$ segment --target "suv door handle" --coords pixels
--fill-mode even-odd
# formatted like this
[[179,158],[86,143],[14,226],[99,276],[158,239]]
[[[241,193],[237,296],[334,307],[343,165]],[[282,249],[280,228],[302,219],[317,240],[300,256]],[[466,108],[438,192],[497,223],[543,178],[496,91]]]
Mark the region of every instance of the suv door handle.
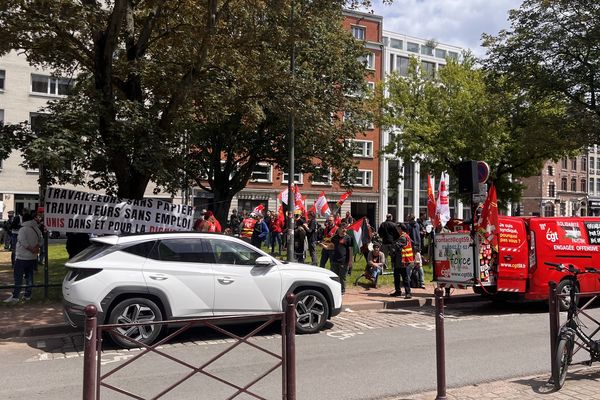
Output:
[[219,278],[217,279],[218,281],[219,282],[226,285],[229,284],[233,283],[235,280],[228,277],[223,277],[225,278]]
[[154,280],[161,281],[168,279],[169,278],[165,275],[159,274],[155,274],[157,275],[149,275],[150,278]]

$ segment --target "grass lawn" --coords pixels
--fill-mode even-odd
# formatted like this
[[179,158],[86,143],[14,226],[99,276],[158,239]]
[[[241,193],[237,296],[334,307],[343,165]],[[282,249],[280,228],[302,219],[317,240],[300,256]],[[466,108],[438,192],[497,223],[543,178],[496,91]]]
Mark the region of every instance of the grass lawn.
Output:
[[[49,255],[48,275],[50,284],[61,284],[66,272],[64,265],[67,261],[68,257],[64,243],[54,243],[49,245],[48,249]],[[14,283],[12,269],[10,261],[10,252],[6,251],[0,251],[0,285],[11,285]],[[62,296],[61,287],[48,287],[48,299],[44,300],[44,288],[33,288],[32,297],[31,301],[40,303],[62,301]],[[44,284],[44,266],[39,264],[38,269],[34,276],[34,284],[39,285]],[[11,290],[3,290],[7,298],[10,294]],[[6,305],[0,302],[0,306]],[[3,296],[0,300],[4,300]]]

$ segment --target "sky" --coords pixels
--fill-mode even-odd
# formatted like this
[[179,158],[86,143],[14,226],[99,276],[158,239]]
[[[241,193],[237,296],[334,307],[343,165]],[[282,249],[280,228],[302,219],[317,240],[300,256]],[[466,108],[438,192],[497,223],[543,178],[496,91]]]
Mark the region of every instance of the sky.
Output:
[[375,14],[384,17],[383,26],[385,30],[426,39],[433,39],[437,42],[471,49],[476,56],[481,57],[485,56],[485,50],[481,45],[481,37],[483,33],[495,35],[502,29],[509,28],[508,13],[509,9],[518,9],[523,0],[394,0],[393,5],[385,5],[379,0],[373,0],[373,10]]

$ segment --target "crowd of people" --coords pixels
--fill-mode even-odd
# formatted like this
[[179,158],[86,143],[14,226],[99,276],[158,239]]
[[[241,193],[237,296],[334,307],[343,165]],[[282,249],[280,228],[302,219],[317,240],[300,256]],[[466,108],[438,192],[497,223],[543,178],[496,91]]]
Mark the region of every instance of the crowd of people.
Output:
[[[424,288],[423,254],[427,254],[429,237],[424,216],[418,219],[410,215],[407,222],[395,223],[389,213],[377,229],[367,223],[370,242],[363,244],[359,251],[367,259],[366,275],[377,288],[379,275],[389,266],[393,267],[394,289],[392,296],[412,297],[411,287]],[[317,221],[315,213],[311,211],[305,216],[300,210],[296,210],[294,217],[294,260],[301,263],[307,263],[324,268],[328,267],[340,277],[343,293],[345,290],[346,278],[352,271],[352,266],[357,256],[354,252],[354,236],[348,234],[348,227],[356,221],[349,211],[342,217],[338,214],[327,217],[322,227]],[[237,236],[243,240],[259,248],[266,246],[272,255],[279,255],[287,248],[285,231],[287,222],[272,211],[264,213],[255,213],[239,212],[234,209],[224,230],[210,211],[203,212],[201,217],[194,225],[195,231],[220,232]],[[317,256],[317,246],[322,248],[320,261]]]
[[[396,223],[390,213],[377,229],[367,223],[369,243],[364,243],[359,251],[367,262],[365,274],[377,287],[378,278],[387,267],[392,265],[395,289],[391,296],[401,296],[404,288],[404,298],[411,298],[411,286],[424,288],[423,253],[427,251],[428,239],[424,218],[409,217],[407,223]],[[310,264],[330,269],[338,275],[344,292],[346,284],[346,278],[352,271],[353,262],[358,254],[354,254],[354,236],[348,233],[348,227],[356,221],[349,211],[342,219],[340,214],[327,216],[323,227],[312,210],[305,215],[297,209],[294,215],[294,261],[307,264],[310,256]],[[15,287],[12,294],[5,302],[19,302],[23,279],[25,283],[24,300],[30,300],[34,274],[40,259],[43,259],[43,215],[23,208],[19,216],[12,211],[2,227],[4,248],[11,251]],[[204,210],[193,226],[194,231],[221,233],[238,236],[243,240],[259,248],[266,246],[272,255],[281,255],[282,251],[287,249],[286,236],[287,222],[272,211],[256,213],[240,212],[234,209],[224,228],[210,210]],[[70,258],[88,246],[90,235],[85,233],[68,233],[66,247]],[[317,256],[317,246],[322,248],[320,261]]]

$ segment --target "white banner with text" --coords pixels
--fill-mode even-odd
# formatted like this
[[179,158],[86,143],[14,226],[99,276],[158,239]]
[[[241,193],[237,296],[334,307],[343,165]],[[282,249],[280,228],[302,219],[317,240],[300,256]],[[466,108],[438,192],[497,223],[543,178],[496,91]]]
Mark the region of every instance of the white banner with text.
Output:
[[175,204],[163,199],[149,199],[133,200],[123,199],[111,196],[51,187],[46,190],[44,210],[44,222],[47,229],[51,231],[68,232],[83,232],[97,235],[170,231],[192,231],[193,213],[193,207],[180,204]]

